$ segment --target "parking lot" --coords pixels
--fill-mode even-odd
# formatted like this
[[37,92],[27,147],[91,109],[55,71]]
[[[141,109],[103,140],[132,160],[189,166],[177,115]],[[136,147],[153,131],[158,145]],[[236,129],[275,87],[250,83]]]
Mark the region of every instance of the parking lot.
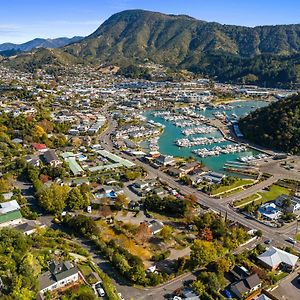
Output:
[[297,280],[299,276],[298,272],[294,272],[294,273],[287,277],[288,278],[283,279],[279,285],[272,293],[276,298],[281,299],[289,300],[296,299],[300,299],[300,284]]

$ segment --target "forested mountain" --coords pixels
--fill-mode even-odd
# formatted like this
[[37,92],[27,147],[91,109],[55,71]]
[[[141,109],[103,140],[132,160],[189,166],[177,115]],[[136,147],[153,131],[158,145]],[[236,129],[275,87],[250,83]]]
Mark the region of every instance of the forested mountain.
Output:
[[116,62],[125,59],[139,59],[148,58],[162,63],[190,65],[200,63],[202,54],[221,52],[246,57],[251,57],[262,54],[288,55],[300,52],[300,24],[294,25],[263,26],[251,28],[242,26],[222,25],[218,23],[201,21],[184,15],[174,16],[140,10],[131,10],[115,14],[106,21],[93,33],[81,42],[66,48],[70,53],[88,58],[111,59]]
[[295,154],[300,154],[300,94],[274,103],[270,105],[253,112],[244,118],[239,122],[240,128],[246,138],[258,144],[271,148],[275,148],[282,151]]
[[62,47],[75,42],[78,42],[84,38],[82,37],[76,36],[72,38],[60,37],[62,38],[51,39],[47,39],[37,38],[32,40],[25,43],[20,44],[6,43],[0,44],[0,51],[16,50],[17,51],[29,51],[35,48],[57,48]]
[[130,10],[118,13],[112,16],[106,21],[93,33],[79,42],[64,47],[63,51],[73,56],[94,64],[104,64],[126,66],[133,64],[143,63],[149,61],[162,64],[173,69],[187,69],[194,72],[213,76],[222,81],[227,81],[263,84],[270,86],[280,85],[285,86],[298,81],[300,76],[300,24],[288,25],[250,27],[223,25],[218,23],[201,21],[184,15],[167,15],[159,13],[140,10]]

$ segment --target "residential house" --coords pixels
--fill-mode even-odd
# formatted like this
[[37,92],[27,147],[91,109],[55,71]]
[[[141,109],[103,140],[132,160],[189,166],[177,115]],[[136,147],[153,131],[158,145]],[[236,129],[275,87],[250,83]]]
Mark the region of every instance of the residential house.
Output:
[[200,164],[196,161],[188,163],[181,167],[180,166],[180,170],[184,173],[182,174],[186,175],[190,173],[199,168],[200,168]]
[[282,213],[277,207],[275,203],[266,203],[262,205],[258,210],[264,219],[271,221],[278,220],[282,214]]
[[190,288],[184,288],[182,291],[181,297],[182,295],[183,299],[190,300],[200,300],[200,298],[195,291],[194,291]]
[[[275,199],[275,203],[278,207],[283,208],[286,212],[293,213],[294,213],[300,210],[300,197],[296,197],[296,196],[291,197],[287,195],[281,195]],[[284,207],[284,205],[285,201],[289,201],[289,203],[288,207]]]
[[38,151],[42,153],[48,151],[48,149],[46,145],[45,144],[35,143],[34,143],[30,146],[36,151]]
[[159,166],[163,166],[164,167],[169,166],[173,166],[175,164],[175,160],[173,156],[165,155],[161,155],[155,159],[155,163]]
[[12,200],[6,202],[0,203],[0,227],[3,227],[11,225],[16,225],[22,223],[22,215],[20,211],[20,207],[16,200]]
[[45,226],[46,225],[41,225],[35,221],[30,220],[26,222],[18,225],[14,228],[22,232],[26,235],[30,235],[37,231],[38,228],[44,228]]
[[204,179],[209,182],[216,184],[221,182],[223,178],[227,177],[226,176],[225,174],[214,172],[210,172],[202,177],[204,178]]
[[44,161],[45,159],[46,164],[48,164],[52,167],[57,167],[62,164],[61,160],[60,160],[55,152],[55,150],[50,150],[46,151],[43,155]]
[[277,270],[278,268],[282,269],[286,271],[292,271],[295,267],[297,263],[298,259],[298,256],[292,254],[282,250],[275,247],[271,247],[268,249],[263,253],[257,257],[260,263],[267,268],[273,270]]
[[168,173],[172,176],[180,178],[185,175],[184,171],[182,171],[182,170],[175,167],[172,167],[168,169]]
[[40,160],[38,156],[30,155],[32,156],[26,156],[25,159],[27,163],[36,167],[39,167],[40,165]]
[[45,292],[50,291],[50,292],[76,282],[80,279],[80,273],[77,267],[72,264],[72,263],[68,261],[61,262],[52,261],[49,265],[49,270],[42,274],[39,278],[40,293],[44,294]]
[[257,274],[256,273],[241,279],[234,283],[230,285],[230,290],[236,295],[238,299],[243,299],[246,295],[250,295],[253,292],[257,290],[261,287],[261,281]]
[[156,235],[158,233],[163,229],[164,225],[162,222],[155,220],[153,220],[148,223],[148,226],[151,231],[152,235]]

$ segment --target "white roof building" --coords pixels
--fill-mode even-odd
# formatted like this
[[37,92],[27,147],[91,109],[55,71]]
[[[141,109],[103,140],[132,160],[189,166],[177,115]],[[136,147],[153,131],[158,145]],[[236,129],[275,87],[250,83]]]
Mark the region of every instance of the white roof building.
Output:
[[274,270],[278,268],[281,264],[290,268],[294,268],[298,260],[298,256],[294,255],[282,250],[275,247],[270,247],[269,249],[259,256],[258,255],[258,260],[268,267]]
[[6,214],[6,213],[18,210],[20,210],[20,207],[16,200],[11,200],[13,201],[4,202],[0,204],[0,214]]

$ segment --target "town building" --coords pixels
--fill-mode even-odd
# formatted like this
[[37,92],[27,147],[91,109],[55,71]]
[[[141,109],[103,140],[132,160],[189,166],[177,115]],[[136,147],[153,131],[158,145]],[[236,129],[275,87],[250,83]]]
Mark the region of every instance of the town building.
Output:
[[43,294],[48,291],[50,292],[68,285],[77,282],[80,278],[80,273],[77,267],[73,265],[70,261],[66,261],[62,262],[53,261],[49,263],[49,270],[39,276],[39,283],[40,293]]
[[297,263],[298,259],[298,256],[292,254],[282,250],[275,247],[271,247],[259,256],[258,257],[259,262],[264,266],[269,269],[273,270],[277,270],[279,268],[286,271],[292,271],[295,267]]
[[52,167],[57,167],[62,164],[61,160],[58,157],[54,150],[51,149],[51,150],[46,151],[43,155],[44,161],[45,159],[46,164],[48,164]]
[[20,211],[20,207],[16,200],[12,200],[6,202],[0,203],[0,227],[3,227],[11,225],[16,225],[22,223],[22,215]]
[[[294,213],[300,210],[300,198],[295,196],[291,197],[287,195],[281,195],[275,199],[275,204],[279,207],[284,209],[284,211],[292,213]],[[287,207],[283,207],[286,201],[289,205]]]

